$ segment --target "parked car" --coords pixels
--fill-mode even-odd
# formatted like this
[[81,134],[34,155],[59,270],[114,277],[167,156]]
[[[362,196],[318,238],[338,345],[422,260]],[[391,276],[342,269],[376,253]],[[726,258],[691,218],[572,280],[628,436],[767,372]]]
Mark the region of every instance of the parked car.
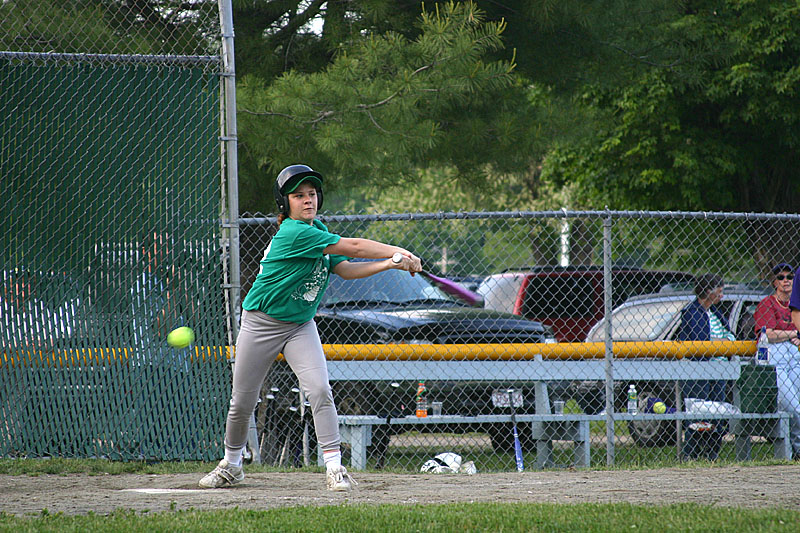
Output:
[[[677,292],[634,296],[612,311],[612,340],[617,341],[668,341],[675,340],[680,326],[682,309],[696,297],[690,290]],[[759,302],[769,293],[742,287],[730,286],[725,288],[723,299],[717,306],[727,319],[737,340],[755,340],[755,332],[753,315]],[[646,446],[662,445],[675,440],[675,422],[657,422],[631,422],[628,426],[632,437],[639,445]],[[581,382],[573,384],[572,392],[579,405],[588,413],[598,413],[605,407],[604,384],[596,382]],[[634,382],[639,393],[640,411],[647,411],[654,398],[660,398],[670,405],[674,404],[674,390],[672,382],[639,382]],[[615,409],[622,410],[627,398],[628,382],[615,382]],[[605,332],[605,319],[602,319],[589,330],[586,342],[603,342]]]
[[[596,266],[539,266],[489,275],[476,290],[484,299],[484,308],[503,311],[541,322],[553,328],[556,339],[560,342],[582,342],[590,328],[602,318],[605,310],[603,268]],[[612,302],[615,307],[635,295],[657,292],[661,290],[692,286],[695,277],[689,273],[673,271],[657,271],[626,267],[612,267]]]
[[23,349],[50,350],[80,347],[90,336],[90,327],[94,322],[94,316],[80,284],[65,273],[19,269],[0,271],[0,338],[4,347],[11,349]]
[[[323,344],[394,344],[531,343],[554,342],[553,333],[539,322],[523,319],[513,314],[467,306],[445,294],[421,276],[412,276],[401,270],[390,270],[364,279],[348,280],[333,275],[315,319]],[[338,413],[343,414],[375,414],[401,416],[412,413],[417,382],[388,383],[384,381],[354,381],[332,382]],[[475,415],[508,412],[493,401],[493,393],[508,388],[508,383],[469,380],[454,382],[426,382],[430,399],[443,401],[443,412],[449,414]],[[268,387],[282,391],[291,390],[295,378],[284,364],[270,372]],[[499,425],[485,428],[496,446],[511,449],[510,429]],[[530,387],[522,387],[522,394],[528,399],[518,412],[534,412],[534,387],[532,382]],[[430,431],[458,432],[475,430],[474,426],[457,427],[431,424]],[[287,405],[294,400],[289,395]]]

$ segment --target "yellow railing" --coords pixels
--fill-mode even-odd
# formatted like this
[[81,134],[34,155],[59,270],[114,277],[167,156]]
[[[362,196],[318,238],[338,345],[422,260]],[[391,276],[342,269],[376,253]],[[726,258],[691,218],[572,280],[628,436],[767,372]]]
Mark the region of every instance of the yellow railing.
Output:
[[[87,366],[126,363],[131,359],[134,352],[134,348],[95,348],[56,350],[49,350],[18,348],[0,351],[0,367],[5,365],[16,366],[20,365],[29,366]],[[231,347],[225,346],[197,346],[190,350],[190,357],[193,362],[200,363],[226,361],[230,358]]]
[[[398,344],[364,345],[351,344],[323,345],[328,360],[533,360],[538,353],[546,360],[568,360],[601,359],[605,357],[605,343],[588,343],[490,344]],[[678,359],[701,356],[722,356],[726,357],[751,355],[755,353],[755,341],[695,341],[677,342],[617,342],[613,344],[614,358],[645,358]]]
[[[328,360],[434,360],[441,361],[464,360],[533,360],[539,353],[544,360],[572,360],[601,359],[605,357],[605,343],[540,343],[532,344],[328,344],[323,346]],[[749,356],[755,353],[755,341],[669,341],[665,342],[617,342],[613,344],[614,357],[618,359],[645,358],[676,360],[689,357],[708,356]],[[125,363],[131,360],[133,348],[94,348],[53,351],[19,348],[0,351],[0,367],[5,365],[46,366],[84,366]],[[196,346],[190,352],[191,361],[198,363],[229,361],[236,350],[229,346]]]

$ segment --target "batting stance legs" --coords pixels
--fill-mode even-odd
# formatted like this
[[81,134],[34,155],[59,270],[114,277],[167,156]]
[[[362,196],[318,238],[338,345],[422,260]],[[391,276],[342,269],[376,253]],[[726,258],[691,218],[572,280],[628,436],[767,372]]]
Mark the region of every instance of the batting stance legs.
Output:
[[326,362],[315,323],[311,321],[301,324],[278,321],[261,312],[244,310],[242,317],[242,325],[237,341],[232,396],[227,418],[225,439],[226,455],[230,452],[240,453],[246,444],[249,422],[258,400],[261,387],[271,366],[282,351],[288,363],[295,374],[311,405],[317,439],[322,451],[338,451],[340,443],[337,415],[329,382]]
[[336,491],[349,490],[352,479],[341,465],[340,440],[337,415],[328,378],[327,365],[316,325],[313,320],[300,324],[276,320],[257,310],[244,310],[236,348],[236,360],[234,365],[232,395],[226,422],[225,447],[225,457],[213,471],[199,481],[200,487],[215,488],[229,486],[243,480],[242,453],[246,443],[250,419],[255,408],[264,379],[279,353],[283,352],[285,358],[298,379],[300,386],[305,393],[310,404],[317,438],[326,465],[328,489]]

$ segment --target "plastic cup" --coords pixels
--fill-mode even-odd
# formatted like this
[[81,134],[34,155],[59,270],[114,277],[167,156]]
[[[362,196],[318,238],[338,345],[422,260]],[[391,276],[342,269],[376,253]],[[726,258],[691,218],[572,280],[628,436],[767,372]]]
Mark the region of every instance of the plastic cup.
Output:
[[556,414],[560,415],[564,414],[564,406],[565,402],[561,400],[555,400],[553,403],[553,413]]
[[432,405],[432,416],[441,416],[442,414],[442,407],[443,403],[441,402],[432,402],[431,407]]

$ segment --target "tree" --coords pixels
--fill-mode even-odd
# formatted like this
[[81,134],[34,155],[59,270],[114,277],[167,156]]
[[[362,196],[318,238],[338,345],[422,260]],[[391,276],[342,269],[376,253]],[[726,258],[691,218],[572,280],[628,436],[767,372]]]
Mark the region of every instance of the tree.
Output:
[[[328,175],[331,189],[364,186],[378,188],[416,181],[420,168],[455,168],[455,180],[480,186],[491,175],[528,172],[531,155],[540,152],[536,115],[537,102],[544,97],[538,89],[525,85],[514,73],[513,61],[487,59],[488,54],[501,48],[504,22],[487,23],[472,3],[448,3],[433,11],[422,11],[418,37],[411,39],[394,32],[372,35],[343,49],[322,72],[306,73],[290,70],[270,83],[254,75],[243,77],[238,86],[240,128],[246,150],[271,177],[286,164],[298,161],[314,161],[314,167]],[[272,199],[265,199],[265,208],[270,209]],[[259,210],[245,202],[245,210]]]
[[218,5],[216,0],[198,0],[191,2],[175,0],[41,0],[35,2],[8,0],[0,4],[0,17],[3,21],[4,31],[0,33],[0,45],[6,50],[32,52],[139,54],[218,54]]
[[577,182],[583,203],[599,207],[634,208],[796,212],[800,204],[800,181],[794,176],[800,164],[797,96],[800,77],[797,66],[800,59],[800,23],[795,2],[729,0],[725,2],[687,2],[682,12],[666,18],[651,31],[655,48],[683,50],[667,63],[660,61],[635,76],[630,82],[611,88],[587,83],[581,103],[588,113],[603,117],[596,133],[578,144],[560,146],[549,154],[543,167],[546,177],[558,183]]

